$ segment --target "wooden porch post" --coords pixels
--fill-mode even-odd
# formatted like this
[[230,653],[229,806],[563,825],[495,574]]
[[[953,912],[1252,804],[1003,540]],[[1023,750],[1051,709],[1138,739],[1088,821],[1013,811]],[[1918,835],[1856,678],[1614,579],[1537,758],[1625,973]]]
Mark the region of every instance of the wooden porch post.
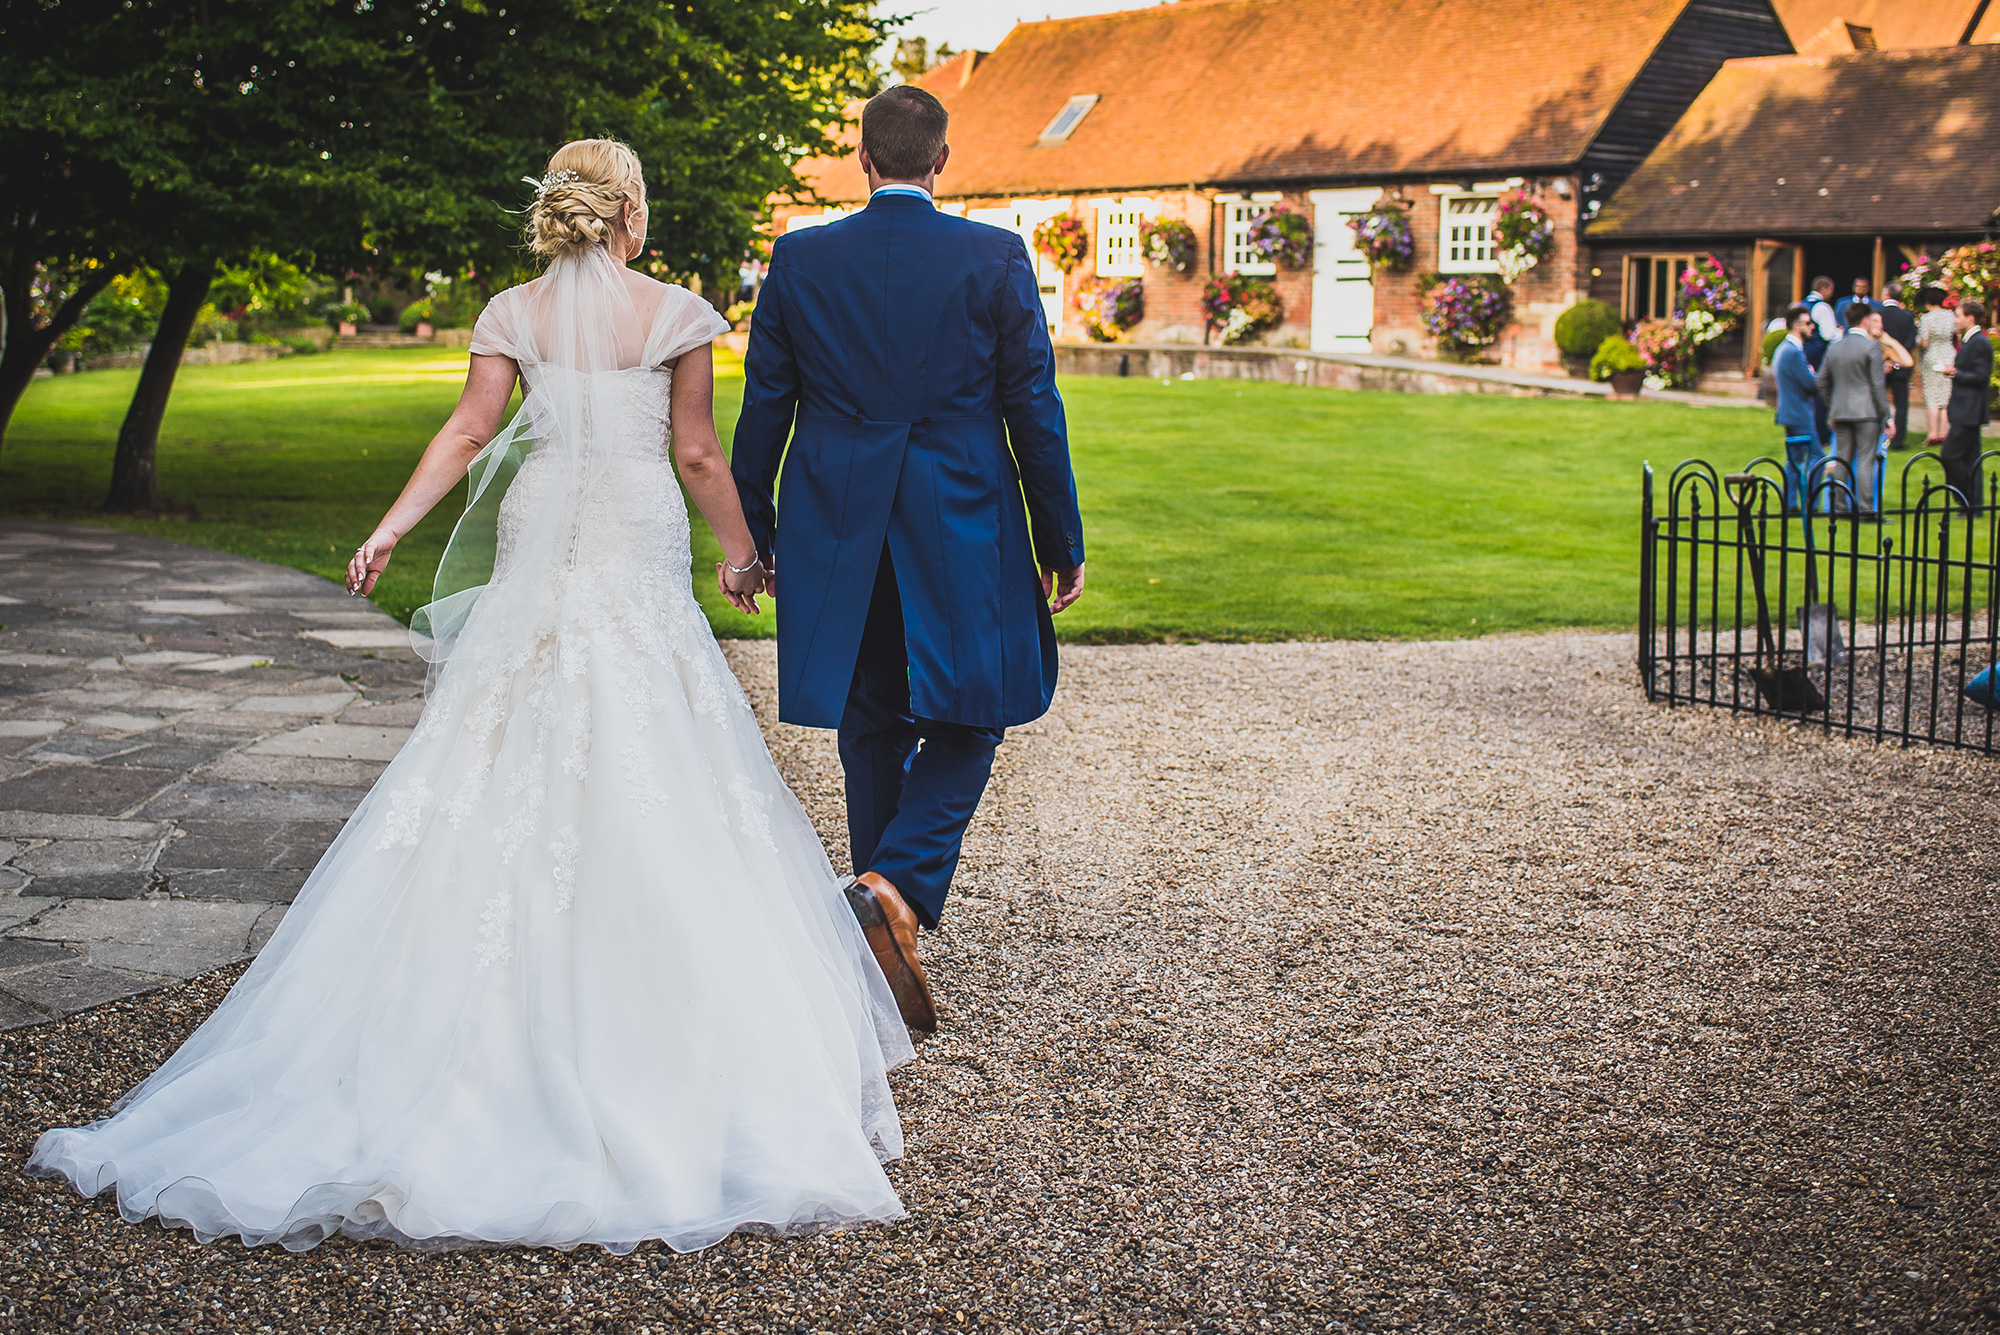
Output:
[[1886,266],[1885,239],[1879,235],[1874,238],[1871,285],[1871,294],[1876,301],[1881,301],[1886,279]]

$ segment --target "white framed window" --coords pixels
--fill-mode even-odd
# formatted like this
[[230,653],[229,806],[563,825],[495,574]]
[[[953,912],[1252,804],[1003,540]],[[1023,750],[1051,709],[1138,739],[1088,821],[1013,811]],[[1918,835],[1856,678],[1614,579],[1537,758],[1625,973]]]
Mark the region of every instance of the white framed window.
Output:
[[1099,94],[1071,96],[1037,138],[1037,142],[1043,144],[1059,143],[1068,138],[1099,99]]
[[1440,197],[1439,273],[1498,273],[1497,252],[1493,237],[1493,226],[1498,199],[1494,195],[1449,194]]
[[1102,199],[1093,201],[1097,210],[1095,271],[1100,276],[1139,276],[1144,274],[1143,255],[1140,246],[1141,225],[1152,210],[1152,200],[1144,198],[1127,198],[1118,200]]
[[1222,208],[1224,232],[1223,269],[1248,275],[1263,276],[1275,275],[1277,270],[1275,263],[1265,258],[1250,247],[1249,233],[1257,217],[1283,198],[1280,193],[1271,192],[1242,196],[1219,196],[1218,201]]

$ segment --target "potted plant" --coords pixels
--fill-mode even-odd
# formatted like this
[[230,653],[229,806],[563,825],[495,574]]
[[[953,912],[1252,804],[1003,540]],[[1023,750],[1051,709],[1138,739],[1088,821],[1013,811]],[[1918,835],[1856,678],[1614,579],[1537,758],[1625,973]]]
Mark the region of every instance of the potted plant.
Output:
[[1464,276],[1436,277],[1422,288],[1421,322],[1447,356],[1466,361],[1496,340],[1512,318],[1512,302],[1507,286],[1492,275],[1470,275]]
[[1524,195],[1514,195],[1503,200],[1497,205],[1493,226],[1493,235],[1497,251],[1497,261],[1502,275],[1510,285],[1553,252],[1555,247],[1555,227],[1546,210],[1534,200]]
[[1035,248],[1049,258],[1066,274],[1081,262],[1088,250],[1087,232],[1081,220],[1067,212],[1047,219],[1037,226],[1033,234]]
[[1586,299],[1575,303],[1559,314],[1554,327],[1554,340],[1574,376],[1587,376],[1590,363],[1598,348],[1606,338],[1622,333],[1622,323],[1615,308],[1602,301]]
[[1356,237],[1356,246],[1373,270],[1379,273],[1403,272],[1413,262],[1415,253],[1414,238],[1406,210],[1399,201],[1385,201],[1350,219],[1348,224]]
[[1076,302],[1081,324],[1091,340],[1108,343],[1119,341],[1143,316],[1143,280],[1137,276],[1120,278],[1093,277],[1080,285]]
[[1141,248],[1148,263],[1180,273],[1186,273],[1192,268],[1196,253],[1196,236],[1191,226],[1184,221],[1176,219],[1145,220],[1141,225]]
[[1286,269],[1298,269],[1310,263],[1313,240],[1312,226],[1304,215],[1281,204],[1275,204],[1253,219],[1246,238],[1249,248],[1264,258]]
[[1220,332],[1225,345],[1240,345],[1281,324],[1285,308],[1273,284],[1263,278],[1251,277],[1233,271],[1208,281],[1203,290],[1201,305],[1207,330]]
[[1590,361],[1590,376],[1593,381],[1610,382],[1613,399],[1633,400],[1640,397],[1648,369],[1647,360],[1632,343],[1621,334],[1613,334],[1603,339]]
[[328,308],[328,317],[339,336],[352,337],[357,333],[358,325],[367,321],[369,312],[366,307],[356,303],[336,303]]

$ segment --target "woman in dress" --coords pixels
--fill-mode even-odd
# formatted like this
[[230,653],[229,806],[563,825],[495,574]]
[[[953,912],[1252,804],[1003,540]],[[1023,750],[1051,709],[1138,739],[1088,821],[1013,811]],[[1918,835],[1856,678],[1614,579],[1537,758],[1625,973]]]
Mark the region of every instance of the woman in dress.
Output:
[[1943,441],[1948,431],[1946,413],[1956,352],[1954,344],[1955,319],[1953,313],[1943,305],[1947,294],[1934,285],[1919,292],[1918,301],[1925,311],[1918,319],[1918,345],[1928,430],[1927,441],[1934,445]]
[[[337,1233],[424,1246],[487,1244],[705,1247],[734,1230],[793,1231],[900,1217],[903,1209],[881,1166],[902,1148],[885,1072],[912,1054],[893,1000],[805,813],[782,781],[691,591],[688,519],[667,449],[728,559],[717,576],[732,602],[751,611],[764,581],[712,423],[710,339],[727,326],[696,296],[625,269],[645,242],[646,198],[637,159],[623,144],[590,139],[557,152],[530,214],[530,244],[550,261],[544,276],[496,296],[478,322],[462,401],[349,571],[350,589],[369,590],[401,537],[472,468],[474,500],[456,531],[423,623],[432,633],[433,690],[412,737],[329,849],[273,938],[211,1018],[105,1122],[44,1133],[30,1164],[91,1194],[114,1187],[122,1214],[301,1250]],[[517,376],[527,392],[518,416],[499,430]]]

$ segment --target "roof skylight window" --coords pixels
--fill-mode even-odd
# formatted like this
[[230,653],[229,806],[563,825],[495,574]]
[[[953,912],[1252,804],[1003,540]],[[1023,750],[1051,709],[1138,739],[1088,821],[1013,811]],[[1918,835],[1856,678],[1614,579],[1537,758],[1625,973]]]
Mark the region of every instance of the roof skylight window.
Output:
[[1072,96],[1039,136],[1037,142],[1044,144],[1058,143],[1067,139],[1099,99],[1098,94]]

